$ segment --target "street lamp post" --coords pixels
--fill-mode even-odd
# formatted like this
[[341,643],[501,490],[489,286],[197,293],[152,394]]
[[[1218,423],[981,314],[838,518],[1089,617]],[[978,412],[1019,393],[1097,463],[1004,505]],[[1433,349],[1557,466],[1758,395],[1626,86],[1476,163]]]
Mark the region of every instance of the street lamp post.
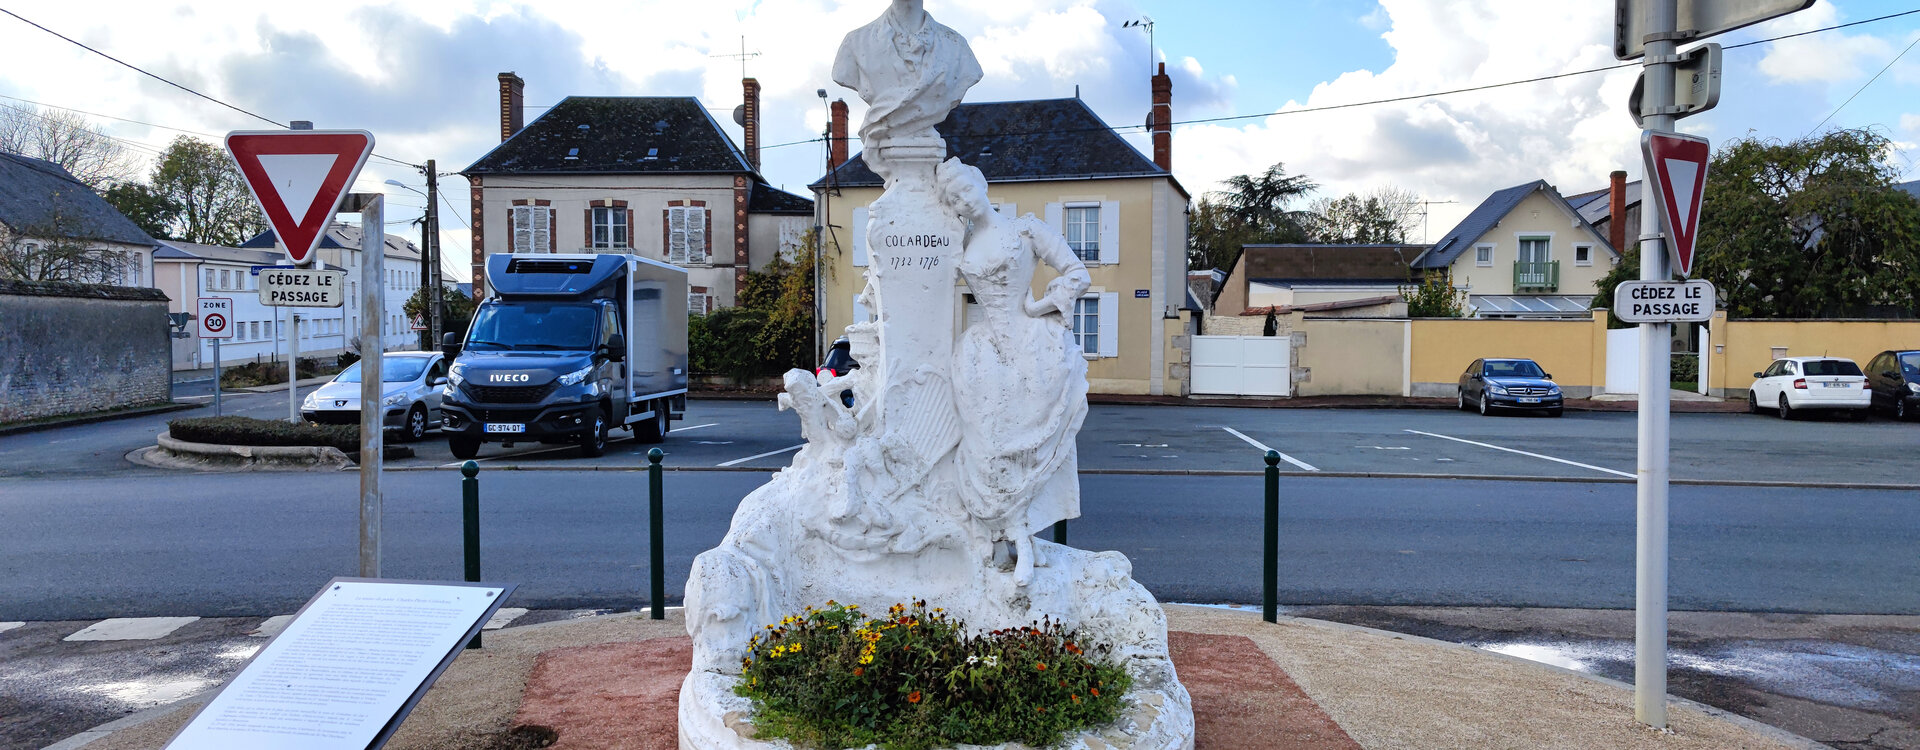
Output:
[[423,192],[413,187],[394,179],[385,180],[385,184],[401,188],[421,195],[428,201],[425,213],[421,219],[420,272],[420,284],[426,289],[425,296],[427,323],[427,343],[423,350],[432,350],[440,339],[443,317],[443,297],[438,248],[437,199],[437,177],[434,160],[428,160],[424,170],[427,176],[427,191]]

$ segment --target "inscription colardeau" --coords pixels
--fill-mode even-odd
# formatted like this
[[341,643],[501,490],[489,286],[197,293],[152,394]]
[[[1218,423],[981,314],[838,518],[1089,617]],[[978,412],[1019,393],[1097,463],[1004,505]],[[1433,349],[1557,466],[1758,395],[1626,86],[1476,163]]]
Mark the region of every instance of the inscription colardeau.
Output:
[[947,236],[928,234],[918,235],[886,235],[883,242],[885,247],[892,248],[944,248],[952,245],[952,238]]

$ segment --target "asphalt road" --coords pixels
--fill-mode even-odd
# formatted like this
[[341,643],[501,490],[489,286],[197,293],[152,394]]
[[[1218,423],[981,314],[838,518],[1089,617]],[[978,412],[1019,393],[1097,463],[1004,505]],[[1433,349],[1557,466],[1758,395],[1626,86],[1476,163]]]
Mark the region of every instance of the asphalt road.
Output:
[[[9,480],[0,508],[0,620],[66,620],[120,616],[236,616],[290,613],[328,578],[356,571],[357,507],[352,473],[131,476]],[[1634,494],[1630,484],[1288,477],[1283,481],[1281,599],[1288,604],[1424,605],[1625,608],[1633,606]],[[1672,501],[1672,608],[1679,610],[1920,614],[1920,558],[1912,554],[1912,540],[1920,535],[1920,499],[1913,492],[1676,486]],[[482,474],[485,578],[521,584],[511,605],[536,608],[633,607],[646,602],[644,473],[500,471]],[[1163,601],[1258,602],[1260,479],[1239,477],[1090,475],[1082,477],[1084,517],[1069,525],[1073,546],[1123,551],[1134,563],[1135,576]],[[461,576],[458,474],[403,471],[387,478],[384,573],[388,578],[457,579]],[[666,479],[666,577],[669,601],[677,601],[692,557],[721,540],[738,500],[767,478],[760,472],[670,472]]]

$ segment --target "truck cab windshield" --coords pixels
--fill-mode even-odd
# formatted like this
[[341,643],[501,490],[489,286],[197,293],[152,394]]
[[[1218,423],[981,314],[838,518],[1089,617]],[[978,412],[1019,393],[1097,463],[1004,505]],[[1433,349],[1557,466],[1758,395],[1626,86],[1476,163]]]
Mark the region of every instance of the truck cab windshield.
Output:
[[595,305],[576,303],[513,302],[482,305],[476,315],[464,347],[470,351],[589,351],[595,348],[600,311]]

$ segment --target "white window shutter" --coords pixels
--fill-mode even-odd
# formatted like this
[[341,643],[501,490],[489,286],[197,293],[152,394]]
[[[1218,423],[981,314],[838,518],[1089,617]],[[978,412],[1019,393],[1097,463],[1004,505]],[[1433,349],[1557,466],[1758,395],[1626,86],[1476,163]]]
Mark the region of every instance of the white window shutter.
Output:
[[1064,211],[1062,203],[1048,203],[1045,207],[1045,220],[1055,231],[1064,235]]
[[689,262],[693,264],[708,264],[710,260],[707,250],[706,225],[706,209],[702,207],[691,207],[686,210],[686,240]]
[[1118,357],[1118,340],[1117,335],[1119,294],[1115,292],[1106,292],[1099,295],[1099,341],[1100,357],[1109,358]]
[[[851,233],[853,246],[852,265],[856,267],[865,267],[869,265],[869,259],[867,233],[869,221],[869,209],[865,207],[856,207],[853,212]],[[857,313],[856,320],[864,320]]]
[[530,235],[530,252],[539,253],[551,252],[552,244],[552,210],[548,208],[535,208],[530,211],[532,218],[532,223]]
[[669,207],[667,211],[669,246],[667,250],[668,263],[684,264],[688,262],[686,222],[687,222],[687,210],[683,207]]
[[1101,205],[1099,233],[1099,262],[1104,265],[1112,265],[1120,262],[1120,245],[1119,224],[1120,202],[1105,202]]
[[512,246],[510,252],[517,253],[527,253],[532,245],[532,229],[531,208],[526,206],[514,206],[511,212],[513,235]]

